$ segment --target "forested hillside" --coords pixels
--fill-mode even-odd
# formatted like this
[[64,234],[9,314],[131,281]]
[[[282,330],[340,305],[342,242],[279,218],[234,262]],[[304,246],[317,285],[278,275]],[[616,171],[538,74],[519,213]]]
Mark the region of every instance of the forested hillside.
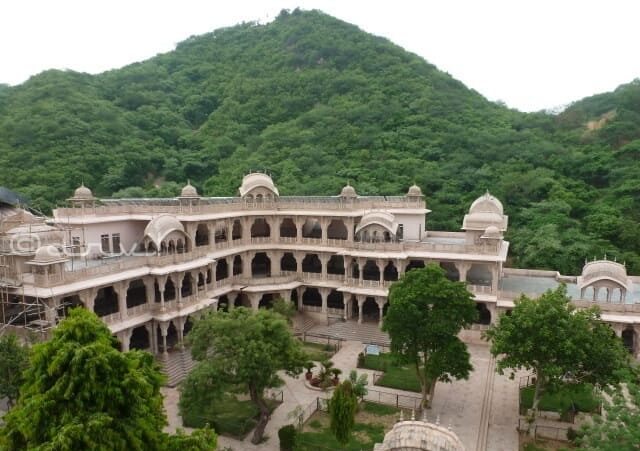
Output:
[[364,33],[356,27],[316,11],[302,12],[295,10],[266,25],[244,24],[188,39],[172,51],[149,60],[95,76],[51,70],[37,75],[18,87],[0,86],[0,183],[30,197],[34,206],[46,211],[69,196],[82,179],[99,196],[173,196],[189,177],[201,192],[210,195],[234,195],[243,174],[252,169],[268,169],[283,194],[336,194],[349,179],[360,194],[403,194],[414,181],[423,188],[430,210],[428,228],[457,230],[471,201],[488,189],[502,200],[510,217],[511,265],[557,269],[569,274],[578,271],[587,257],[607,255],[627,262],[632,273],[640,273],[640,87],[638,81],[576,103],[559,115],[525,114],[491,102],[427,62],[384,39]]

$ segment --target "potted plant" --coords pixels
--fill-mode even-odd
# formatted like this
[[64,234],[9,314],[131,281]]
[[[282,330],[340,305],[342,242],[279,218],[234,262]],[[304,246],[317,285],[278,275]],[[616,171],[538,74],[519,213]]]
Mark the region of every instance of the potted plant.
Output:
[[333,377],[332,381],[334,386],[337,386],[339,383],[339,375],[343,372],[338,368],[331,368],[331,370],[330,371],[333,376]]
[[306,370],[307,370],[305,374],[306,379],[310,381],[312,378],[313,377],[312,370],[315,366],[315,365],[312,361],[308,361],[303,365]]

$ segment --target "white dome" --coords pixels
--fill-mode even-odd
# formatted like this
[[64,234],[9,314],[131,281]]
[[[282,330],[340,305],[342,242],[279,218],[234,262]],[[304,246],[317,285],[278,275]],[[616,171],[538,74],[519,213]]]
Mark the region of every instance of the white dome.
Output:
[[263,188],[267,190],[272,192],[275,196],[279,196],[279,193],[273,182],[272,178],[268,174],[262,173],[251,173],[244,176],[242,183],[239,189],[239,193],[241,197],[243,197],[253,190],[257,188]]
[[368,211],[363,215],[361,220],[358,224],[355,231],[356,234],[367,227],[373,224],[376,224],[384,228],[394,235],[397,233],[398,225],[393,214],[383,211]]
[[423,195],[420,187],[414,184],[409,189],[407,193],[407,197],[422,197]]
[[412,450],[435,451],[465,451],[464,446],[455,433],[448,429],[438,425],[424,421],[411,420],[409,421],[401,421],[395,424],[392,429],[386,434],[382,443],[374,445],[374,451],[401,451]]
[[353,198],[357,197],[357,194],[355,188],[348,183],[348,184],[343,187],[341,191],[340,197],[349,198]]
[[604,279],[612,280],[626,287],[628,283],[628,277],[625,266],[619,263],[607,260],[599,260],[586,263],[583,268],[582,273],[582,280],[585,284],[589,284],[594,281]]
[[88,188],[82,183],[80,187],[77,188],[74,192],[74,194],[73,199],[78,200],[90,200],[94,199],[92,192],[89,188]]
[[58,247],[51,245],[47,245],[39,248],[36,252],[34,257],[33,262],[42,263],[51,263],[60,261],[65,259],[65,257]]
[[503,215],[503,206],[501,202],[487,191],[486,193],[475,200],[471,205],[469,210],[469,214],[475,213],[488,212]]
[[184,186],[181,191],[181,196],[179,197],[188,198],[192,198],[199,197],[199,196],[195,187],[190,184],[190,181],[188,181],[187,185]]
[[161,241],[172,232],[178,232],[186,236],[186,233],[182,224],[176,217],[168,214],[164,214],[156,217],[149,222],[144,231],[144,235],[153,241],[159,249]]

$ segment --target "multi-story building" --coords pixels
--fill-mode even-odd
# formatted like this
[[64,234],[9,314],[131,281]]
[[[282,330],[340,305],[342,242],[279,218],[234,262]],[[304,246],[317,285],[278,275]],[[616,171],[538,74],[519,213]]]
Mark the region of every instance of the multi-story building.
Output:
[[504,268],[509,245],[503,238],[509,222],[500,201],[487,192],[472,203],[458,232],[429,231],[427,226],[428,212],[420,187],[411,186],[405,196],[359,196],[351,185],[346,185],[338,196],[318,197],[280,196],[270,176],[260,172],[244,176],[237,197],[203,197],[188,183],[179,197],[167,199],[96,199],[88,188],[80,186],[69,200],[69,207],[55,209],[52,218],[40,218],[6,204],[0,211],[1,279],[3,283],[2,326],[47,331],[73,306],[83,306],[97,313],[121,342],[122,349],[141,348],[160,354],[181,343],[192,324],[191,318],[208,309],[232,309],[238,305],[257,309],[267,307],[277,298],[291,299],[299,309],[321,321],[381,321],[387,307],[388,287],[405,272],[432,262],[439,264],[450,279],[465,281],[476,299],[480,324],[490,324],[500,312],[509,311],[520,292],[535,296],[564,282],[578,307],[600,303],[604,320],[610,323],[634,353],[638,351],[637,339],[640,328],[640,278],[629,277],[623,264],[605,260],[587,263],[581,276],[563,276],[555,272]]

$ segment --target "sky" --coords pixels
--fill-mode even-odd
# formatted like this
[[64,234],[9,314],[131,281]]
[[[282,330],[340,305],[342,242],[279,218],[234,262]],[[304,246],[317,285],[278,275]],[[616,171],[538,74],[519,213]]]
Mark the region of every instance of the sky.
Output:
[[246,21],[267,22],[274,19],[281,9],[319,9],[374,34],[384,37],[425,59],[490,99],[524,111],[554,109],[593,94],[612,90],[619,85],[640,77],[640,2],[633,0],[449,0],[395,1],[323,0],[252,0],[184,0],[174,1],[154,0],[6,0],[0,10],[0,83],[15,85],[44,70],[54,68],[96,73],[130,64],[173,49],[177,43],[189,37]]

